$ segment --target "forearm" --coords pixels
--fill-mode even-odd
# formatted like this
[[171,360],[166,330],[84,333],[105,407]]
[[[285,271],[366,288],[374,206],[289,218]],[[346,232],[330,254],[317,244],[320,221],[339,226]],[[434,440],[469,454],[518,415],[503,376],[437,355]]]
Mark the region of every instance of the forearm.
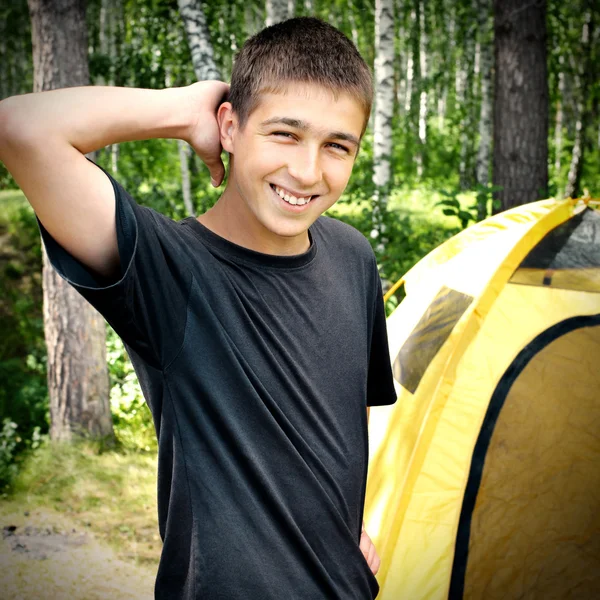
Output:
[[85,154],[115,143],[154,138],[184,138],[190,126],[189,100],[184,87],[159,90],[131,88],[87,86],[62,89],[39,93],[14,96],[0,102],[0,122],[2,126],[1,137],[7,142],[16,140],[36,144],[63,140]]

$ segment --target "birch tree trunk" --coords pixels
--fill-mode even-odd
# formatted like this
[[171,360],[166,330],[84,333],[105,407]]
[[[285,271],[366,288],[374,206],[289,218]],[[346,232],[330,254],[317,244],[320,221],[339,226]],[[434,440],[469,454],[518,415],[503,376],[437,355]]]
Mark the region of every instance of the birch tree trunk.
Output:
[[563,123],[564,117],[563,106],[563,102],[565,87],[565,75],[563,69],[564,61],[564,57],[562,54],[559,58],[560,69],[558,76],[556,111],[554,139],[555,153],[554,167],[556,180],[559,180],[562,163],[562,159],[561,155],[562,151],[563,131]]
[[547,196],[548,180],[548,90],[546,56],[546,0],[524,3],[520,0],[495,0],[495,67],[493,175],[495,185],[503,187],[498,194],[503,210],[536,200]]
[[[200,0],[178,0],[179,9],[183,20],[195,75],[198,81],[221,79],[221,75],[214,61],[214,54],[205,17]],[[192,198],[191,181],[189,173],[189,158],[191,154],[191,148],[182,140],[177,140],[182,186],[182,193],[186,211],[189,216],[195,216]]]
[[[413,0],[413,6],[410,12],[410,24],[412,28],[410,43],[412,59],[410,66],[410,96],[409,119],[411,130],[411,137],[418,140],[418,119],[420,107],[421,80],[420,37],[420,0]],[[420,153],[417,149],[414,159],[416,163],[418,173],[420,169]]]
[[376,88],[375,101],[374,142],[374,175],[373,180],[375,188],[373,203],[373,225],[372,236],[379,239],[378,250],[383,251],[385,244],[384,216],[387,209],[387,205],[391,176],[392,132],[392,123],[394,100],[394,69],[393,65],[394,57],[394,31],[393,0],[376,0],[375,25],[375,84]]
[[[491,5],[491,0],[478,0],[478,32],[480,52],[479,57],[479,64],[481,87],[481,93],[479,127],[479,144],[477,154],[476,175],[477,183],[482,186],[488,186],[489,182],[491,155],[492,131],[492,67],[493,59]],[[478,216],[479,220],[487,216],[481,212]]]
[[[44,328],[48,354],[48,384],[50,401],[51,439],[68,441],[77,436],[106,437],[110,443],[114,437],[109,400],[109,380],[106,357],[105,322],[99,313],[79,294],[59,276],[49,263],[43,243]],[[28,0],[31,18],[34,68],[34,92],[89,84],[87,53],[87,34],[84,0]]]
[[472,187],[473,181],[473,158],[474,152],[473,143],[476,118],[474,108],[475,104],[474,83],[476,79],[476,52],[477,48],[476,39],[476,20],[475,7],[469,2],[465,7],[470,11],[462,16],[463,53],[458,70],[458,76],[460,88],[461,107],[460,108],[462,115],[460,131],[460,157],[459,172],[461,189],[468,189]]
[[580,193],[580,185],[585,147],[585,135],[589,117],[589,103],[588,94],[590,86],[593,82],[595,66],[592,61],[591,42],[593,35],[592,11],[591,6],[586,10],[584,23],[582,29],[581,43],[582,59],[579,63],[577,76],[578,88],[577,111],[575,139],[565,192],[565,197],[577,197]]
[[198,81],[209,80],[220,80],[221,76],[214,60],[214,54],[204,13],[202,9],[200,0],[178,0],[179,11],[183,20],[192,60],[195,75]]
[[419,55],[420,77],[419,111],[418,126],[419,148],[417,154],[417,175],[420,180],[423,176],[424,162],[424,157],[427,140],[428,97],[427,39],[425,3],[424,0],[419,0],[418,24],[419,30]]
[[296,0],[288,0],[287,3],[287,18],[291,18],[295,16],[296,12]]
[[189,145],[182,140],[177,140],[180,164],[182,183],[182,191],[185,209],[187,214],[190,216],[195,216],[195,213],[192,201],[191,192],[191,186],[189,166],[189,158],[191,154],[191,149]]
[[288,0],[266,0],[266,26],[270,26],[287,19],[289,12]]
[[399,114],[402,118],[405,114],[406,96],[408,60],[410,53],[406,51],[406,34],[402,18],[397,15],[396,21],[398,25],[397,32],[398,48],[398,52],[395,58],[396,86],[396,103],[398,107]]
[[[115,86],[115,66],[118,54],[117,47],[117,38],[122,35],[123,23],[123,0],[102,0],[100,10],[100,24],[99,31],[100,53],[107,57],[111,66],[109,75],[106,81],[102,75],[98,77],[97,85],[104,85]],[[116,177],[118,170],[119,144],[114,144],[106,147],[104,150],[110,157],[111,171]]]

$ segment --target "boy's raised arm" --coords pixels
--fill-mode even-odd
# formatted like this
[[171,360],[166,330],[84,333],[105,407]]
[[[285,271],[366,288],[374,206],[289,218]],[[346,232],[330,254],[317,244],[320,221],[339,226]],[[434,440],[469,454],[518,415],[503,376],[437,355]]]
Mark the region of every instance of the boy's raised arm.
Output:
[[0,158],[23,191],[44,226],[56,241],[80,261],[103,277],[113,278],[119,271],[119,259],[115,223],[115,197],[110,181],[102,172],[85,158],[85,154],[114,143],[154,138],[177,138],[189,141],[208,166],[213,179],[220,183],[224,173],[216,115],[217,110],[229,87],[223,82],[210,81],[179,88],[159,90],[107,87],[77,87],[11,97],[0,102]]

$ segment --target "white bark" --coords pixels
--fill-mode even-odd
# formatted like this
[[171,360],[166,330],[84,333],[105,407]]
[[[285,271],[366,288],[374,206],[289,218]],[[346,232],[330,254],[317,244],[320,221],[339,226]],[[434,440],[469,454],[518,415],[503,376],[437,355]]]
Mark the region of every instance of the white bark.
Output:
[[374,236],[379,238],[381,247],[384,243],[383,215],[386,209],[391,176],[392,130],[391,126],[393,114],[394,96],[393,80],[394,74],[393,64],[394,58],[394,29],[393,0],[376,0],[375,21],[375,82],[376,86],[374,132],[374,175],[375,195],[373,207]]
[[356,21],[355,12],[353,9],[355,7],[351,7],[348,14],[348,18],[350,23],[351,29],[351,35],[354,45],[358,47],[359,43],[359,39],[358,28]]
[[592,67],[591,60],[591,41],[592,35],[591,28],[592,14],[590,9],[585,13],[585,20],[582,29],[581,44],[583,52],[584,58],[578,67],[576,79],[578,84],[577,113],[575,129],[575,139],[565,192],[565,197],[573,197],[579,194],[580,181],[583,164],[584,142],[586,123],[588,116],[586,106],[589,83],[589,71]]
[[410,50],[407,54],[406,72],[406,76],[404,109],[407,114],[410,113],[411,108],[412,94],[412,88],[414,77],[414,64],[412,52]]
[[[100,54],[107,56],[108,54],[108,40],[110,36],[109,25],[110,4],[111,0],[101,0],[101,3],[99,15],[99,48]],[[103,86],[108,85],[104,75],[100,74],[96,80],[96,85]]]
[[479,128],[479,145],[477,155],[476,177],[479,184],[486,187],[489,182],[491,159],[492,129],[492,75],[493,53],[491,5],[490,0],[479,0],[478,4],[479,46],[479,68],[481,84],[481,98]]
[[214,60],[214,55],[204,13],[201,4],[200,0],[178,0],[179,11],[183,20],[195,74],[198,81],[217,79],[222,79]]
[[[117,42],[117,38],[121,37],[124,25],[123,0],[102,0],[100,11],[100,25],[99,29],[100,53],[108,57],[111,65],[107,81],[101,74],[95,84],[115,86],[115,65],[118,57]],[[118,166],[119,148],[118,144],[105,147],[104,151],[110,156],[110,168],[113,175],[118,175]]]
[[183,200],[187,215],[191,216],[195,216],[191,195],[191,187],[189,167],[189,163],[188,163],[191,152],[190,146],[182,140],[177,140],[179,157],[181,167],[182,187]]
[[280,22],[288,18],[288,0],[266,0],[266,25],[269,26]]
[[476,30],[475,23],[469,20],[468,29],[465,33],[464,53],[457,70],[457,100],[462,106],[462,112],[460,140],[460,157],[459,172],[461,188],[465,189],[472,184],[470,168],[471,147],[471,133],[474,127],[473,100],[473,87],[476,41]]
[[396,68],[397,78],[396,100],[398,107],[399,113],[403,116],[405,112],[406,94],[406,87],[407,83],[406,79],[407,73],[407,63],[409,52],[406,51],[406,35],[401,18],[398,18],[398,28],[397,32],[398,46],[398,53],[396,57]]
[[[221,75],[215,63],[213,49],[211,43],[204,13],[201,6],[200,0],[178,0],[179,9],[183,20],[195,75],[198,81],[217,79],[221,79]],[[182,195],[186,211],[189,216],[194,216],[194,211],[192,201],[192,195],[188,161],[190,149],[185,142],[178,140],[178,147],[182,187]]]
[[424,149],[427,139],[428,87],[427,76],[428,78],[427,51],[427,35],[425,23],[425,4],[424,0],[420,0],[419,5],[419,54],[420,76],[419,118],[419,124],[418,131],[420,146],[417,155],[417,175],[419,179],[423,176],[423,157]]
[[556,110],[555,129],[555,159],[554,164],[555,174],[556,178],[560,176],[561,164],[562,140],[564,112],[563,111],[563,100],[565,88],[565,75],[562,69],[564,62],[564,58],[561,54],[559,58],[559,62],[561,70],[558,75],[558,94]]

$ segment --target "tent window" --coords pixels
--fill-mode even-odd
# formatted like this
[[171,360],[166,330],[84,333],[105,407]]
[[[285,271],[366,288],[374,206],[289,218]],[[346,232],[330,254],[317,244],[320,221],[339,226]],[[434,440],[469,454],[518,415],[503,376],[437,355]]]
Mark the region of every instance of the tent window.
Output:
[[530,251],[511,278],[511,283],[595,292],[600,292],[600,212],[587,208],[582,212],[551,231]]
[[393,371],[395,379],[411,393],[415,392],[427,368],[449,336],[458,321],[472,302],[473,297],[443,286],[428,307],[400,350],[393,364]]

